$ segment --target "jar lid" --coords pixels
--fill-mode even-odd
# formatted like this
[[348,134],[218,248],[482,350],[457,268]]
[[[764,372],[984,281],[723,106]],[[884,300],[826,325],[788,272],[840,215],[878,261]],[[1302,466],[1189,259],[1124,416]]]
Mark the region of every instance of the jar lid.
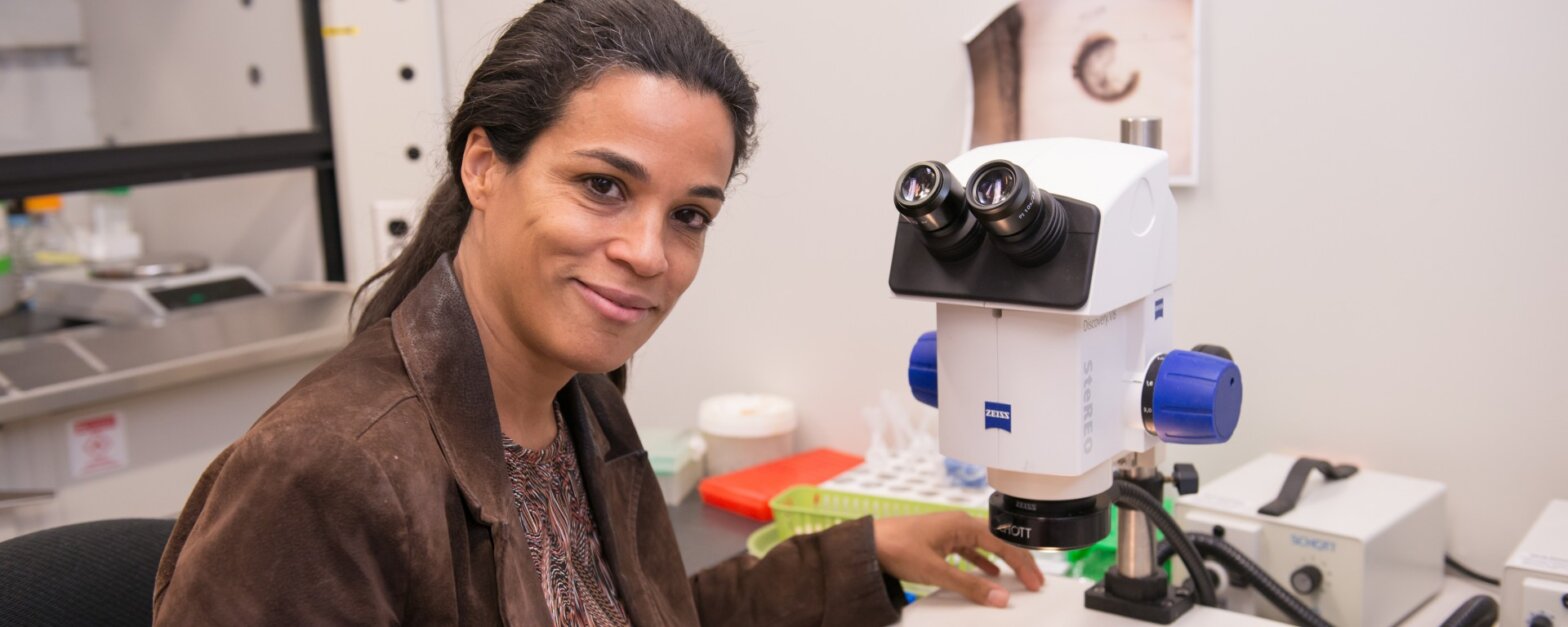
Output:
[[757,394],[731,394],[706,399],[700,403],[698,426],[703,433],[722,437],[751,438],[768,437],[793,432],[797,426],[797,418],[794,403],[788,399],[777,396]]
[[59,210],[62,206],[62,197],[59,195],[44,195],[42,196],[34,196],[25,198],[23,202],[24,211],[30,214],[45,213]]

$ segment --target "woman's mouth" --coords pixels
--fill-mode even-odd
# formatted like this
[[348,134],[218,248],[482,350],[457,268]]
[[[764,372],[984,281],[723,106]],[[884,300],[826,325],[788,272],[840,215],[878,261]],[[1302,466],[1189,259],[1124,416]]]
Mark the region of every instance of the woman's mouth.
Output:
[[603,286],[592,285],[575,279],[572,282],[587,303],[602,315],[614,321],[628,324],[642,321],[652,310],[652,301],[637,294]]

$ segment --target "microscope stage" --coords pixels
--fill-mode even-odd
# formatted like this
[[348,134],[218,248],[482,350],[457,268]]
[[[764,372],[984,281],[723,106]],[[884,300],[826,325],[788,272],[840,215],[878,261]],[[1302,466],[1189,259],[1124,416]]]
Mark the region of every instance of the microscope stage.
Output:
[[[1084,593],[1092,584],[1081,579],[1047,576],[1046,586],[1040,592],[1030,592],[1003,566],[1004,573],[1000,580],[1012,595],[1007,609],[1001,609],[975,605],[954,591],[942,590],[915,602],[904,610],[900,626],[911,627],[966,625],[983,625],[987,627],[1035,627],[1039,625],[1051,625],[1055,627],[1147,627],[1153,624],[1084,608]],[[1224,627],[1278,627],[1285,624],[1249,615],[1200,606],[1194,608],[1173,624],[1179,626]]]

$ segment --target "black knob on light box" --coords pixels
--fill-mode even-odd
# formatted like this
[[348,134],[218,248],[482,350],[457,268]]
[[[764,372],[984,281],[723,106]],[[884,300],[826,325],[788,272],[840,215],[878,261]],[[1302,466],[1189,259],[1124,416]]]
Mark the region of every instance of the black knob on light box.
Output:
[[1315,566],[1309,565],[1298,568],[1290,577],[1290,584],[1296,592],[1303,595],[1312,594],[1320,588],[1322,581],[1322,571]]

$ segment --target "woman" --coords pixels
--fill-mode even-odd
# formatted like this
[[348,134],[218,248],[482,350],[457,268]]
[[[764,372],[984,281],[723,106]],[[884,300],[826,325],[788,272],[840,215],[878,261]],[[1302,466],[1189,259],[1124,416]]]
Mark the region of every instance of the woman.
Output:
[[412,244],[377,277],[385,281],[367,304],[352,343],[295,386],[205,472],[182,514],[159,569],[154,608],[158,624],[313,624],[878,625],[896,621],[902,600],[893,577],[956,588],[977,602],[1005,607],[1007,594],[996,582],[959,573],[941,560],[954,551],[995,575],[996,567],[975,549],[1000,554],[1033,590],[1044,580],[1027,555],[992,538],[978,521],[962,514],[848,523],[782,544],[765,559],[735,558],[687,580],[657,483],[612,377],[653,333],[697,274],[706,229],[720,213],[726,188],[750,150],[756,91],[729,50],[694,16],[669,0],[568,0],[541,3],[512,24],[474,74],[451,124],[447,145],[451,171],[434,193]]

